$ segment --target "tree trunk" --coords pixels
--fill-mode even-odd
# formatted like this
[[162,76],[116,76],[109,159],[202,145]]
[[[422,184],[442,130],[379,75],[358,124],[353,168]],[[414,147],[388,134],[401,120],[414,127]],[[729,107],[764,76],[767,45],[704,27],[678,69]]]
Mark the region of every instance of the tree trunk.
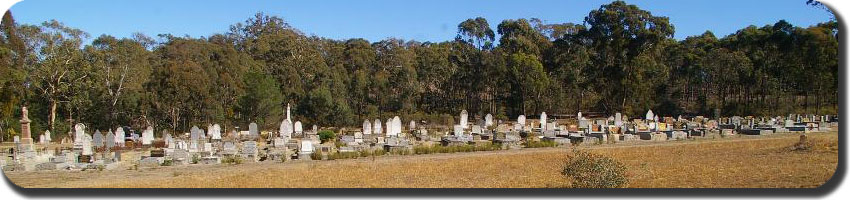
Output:
[[50,102],[50,110],[48,118],[48,124],[50,130],[55,132],[55,122],[56,114],[57,104],[56,100],[51,99]]

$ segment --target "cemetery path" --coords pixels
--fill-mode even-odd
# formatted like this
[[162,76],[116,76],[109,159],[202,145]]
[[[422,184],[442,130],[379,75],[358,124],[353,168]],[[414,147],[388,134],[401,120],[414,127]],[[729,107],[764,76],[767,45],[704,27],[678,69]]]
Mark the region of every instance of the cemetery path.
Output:
[[[325,161],[307,161],[247,163],[238,165],[188,165],[132,170],[124,169],[109,171],[66,171],[6,172],[6,176],[17,185],[25,187],[134,187],[148,188],[171,187],[273,187],[512,187],[565,187],[568,181],[560,175],[561,168],[572,148],[552,148],[524,149],[483,152],[393,156]],[[823,183],[831,177],[837,163],[837,133],[810,134],[810,138],[829,147],[835,139],[835,151],[790,152],[785,150],[797,140],[797,134],[781,134],[765,136],[737,136],[725,138],[659,142],[639,142],[582,146],[578,148],[614,157],[628,166],[631,179],[630,187],[815,187]]]

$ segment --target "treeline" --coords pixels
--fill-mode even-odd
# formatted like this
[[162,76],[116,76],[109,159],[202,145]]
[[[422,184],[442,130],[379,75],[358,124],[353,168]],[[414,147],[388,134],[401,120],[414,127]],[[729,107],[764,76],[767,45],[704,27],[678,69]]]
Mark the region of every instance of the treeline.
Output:
[[412,41],[391,38],[375,42],[359,39],[337,40],[305,35],[280,18],[260,13],[224,33],[198,38],[164,35],[154,38],[140,34],[124,39],[102,34],[85,44],[89,34],[56,21],[35,25],[16,23],[8,11],[2,21],[0,96],[2,100],[0,130],[6,138],[17,129],[21,105],[28,105],[36,133],[48,129],[55,134],[65,134],[72,123],[84,122],[94,129],[104,129],[125,125],[184,131],[195,125],[204,126],[210,123],[246,127],[251,121],[267,128],[277,127],[284,116],[287,104],[291,105],[294,117],[306,124],[325,126],[359,125],[364,120],[400,115],[406,119],[430,119],[434,116],[453,116],[465,108],[473,117],[492,113],[499,119],[512,119],[521,114],[595,112],[611,113],[619,112],[636,117],[650,109],[660,114],[673,116],[681,114],[713,116],[718,108],[722,115],[783,115],[789,113],[835,113],[838,105],[838,24],[832,21],[805,28],[783,21],[761,27],[749,26],[720,39],[710,32],[678,41],[673,38],[675,28],[666,17],[656,15],[618,0],[590,12],[582,23],[547,24],[537,19],[502,20],[493,30],[486,18],[475,18],[460,22],[455,40],[437,43]]

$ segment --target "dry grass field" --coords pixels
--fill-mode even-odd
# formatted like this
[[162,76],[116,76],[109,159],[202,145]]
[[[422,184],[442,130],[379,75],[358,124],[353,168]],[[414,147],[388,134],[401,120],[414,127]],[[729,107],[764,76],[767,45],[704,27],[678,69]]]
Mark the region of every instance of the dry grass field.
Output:
[[[195,165],[133,170],[95,171],[6,172],[6,176],[15,184],[27,188],[38,187],[155,188],[204,188],[208,187],[221,188],[245,187],[250,188],[328,187],[361,188],[383,187],[400,188],[495,188],[508,187],[513,188],[570,187],[568,179],[559,174],[567,156],[573,150],[566,148],[543,148],[502,151],[404,156],[389,156],[344,160],[277,163],[251,163],[236,165]],[[830,179],[836,169],[838,158],[838,137],[836,132],[809,134],[809,141],[813,144],[810,150],[792,150],[792,146],[798,141],[798,134],[786,134],[767,136],[737,136],[721,139],[656,142],[641,142],[629,144],[599,145],[578,148],[613,157],[628,166],[629,187],[646,188],[781,188],[818,187]]]

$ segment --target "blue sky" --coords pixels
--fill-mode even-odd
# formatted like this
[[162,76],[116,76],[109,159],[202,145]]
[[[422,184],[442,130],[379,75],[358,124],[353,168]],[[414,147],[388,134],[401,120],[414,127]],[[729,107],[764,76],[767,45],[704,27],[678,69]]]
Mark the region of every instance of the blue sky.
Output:
[[[549,23],[561,23],[565,22],[582,23],[584,18],[590,11],[610,2],[597,0],[535,0],[517,1],[495,0],[447,0],[413,1],[368,0],[354,1],[333,0],[323,1],[269,1],[251,0],[235,1],[213,0],[198,1],[180,0],[112,0],[65,1],[61,0],[25,0],[14,5],[11,9],[18,23],[37,24],[50,19],[56,19],[69,26],[81,29],[94,37],[103,34],[126,38],[134,32],[140,32],[152,36],[163,33],[196,37],[226,32],[231,24],[244,21],[258,12],[279,16],[296,28],[307,34],[336,39],[363,38],[373,42],[390,37],[423,41],[443,41],[455,38],[457,24],[466,19],[480,16],[485,17],[493,28],[504,19],[529,18],[539,18]],[[628,4],[634,4],[655,14],[669,17],[676,29],[675,38],[680,39],[710,30],[720,37],[724,36],[749,25],[763,26],[784,19],[795,25],[805,27],[829,20],[831,16],[826,11],[805,5],[805,0],[695,0],[681,1],[629,0]]]

